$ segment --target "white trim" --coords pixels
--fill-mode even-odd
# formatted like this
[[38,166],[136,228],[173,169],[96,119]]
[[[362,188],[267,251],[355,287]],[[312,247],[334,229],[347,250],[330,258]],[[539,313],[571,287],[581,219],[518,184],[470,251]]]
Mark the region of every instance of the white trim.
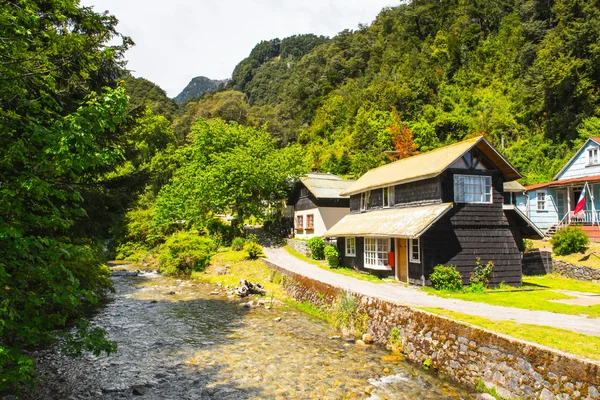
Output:
[[[391,266],[387,265],[388,261],[387,257],[389,252],[390,252],[391,246],[390,238],[380,237],[364,237],[363,256],[363,264],[364,268],[368,269],[377,270],[392,270]],[[384,265],[372,264],[367,264],[367,240],[376,240],[375,245],[376,248],[375,251],[376,258],[379,252],[378,245],[378,241],[383,240],[387,241],[387,249],[385,252]]]
[[370,210],[371,207],[369,205],[371,195],[371,191],[370,190],[361,193],[360,202],[360,211],[363,212]]
[[[344,242],[345,256],[348,257],[356,257],[356,237],[346,237]],[[349,253],[348,250],[348,240],[350,240],[350,238],[353,242],[353,253]]]
[[[395,186],[387,186],[382,188],[382,208],[389,208],[393,206],[394,206],[395,200]],[[386,206],[385,202],[387,198],[387,204]],[[386,196],[385,190],[387,190],[387,194]]]
[[[599,164],[600,164],[600,160],[599,153],[600,152],[599,147],[588,147],[587,150],[588,162],[586,166],[595,166]],[[595,159],[595,161],[592,161],[592,158],[596,158]],[[592,155],[595,155],[595,157],[592,157]]]
[[[543,189],[544,190],[536,190],[535,193],[535,199],[536,211],[548,212],[547,205],[547,190]],[[543,208],[539,208],[540,201],[538,198],[538,194],[542,194],[543,192],[544,196],[543,203]]]
[[556,181],[570,166],[572,162],[578,158],[585,148],[587,146],[588,142],[592,141],[598,145],[600,145],[594,138],[590,137],[586,141],[579,149],[569,160],[563,167],[552,179],[552,181]]
[[[409,242],[409,246],[410,262],[420,263],[421,262],[420,257],[421,246],[420,245],[420,241],[419,237],[414,239],[410,239]],[[417,243],[417,249],[418,247],[417,253],[417,257],[413,257],[415,256],[413,252],[413,244],[416,239]]]
[[[469,204],[475,203],[484,204],[493,204],[493,184],[492,177],[488,175],[480,175],[458,174],[454,174],[453,179],[454,203]],[[464,194],[465,200],[461,201],[457,199],[457,179],[459,177],[471,179],[474,178],[481,178],[484,180],[483,185],[487,187],[487,179],[489,179],[489,187],[490,185],[489,193],[482,192],[481,195],[484,196],[484,201],[467,201],[466,196],[467,192],[465,190]],[[489,201],[485,201],[485,197],[489,195]],[[466,182],[464,185],[467,186]]]

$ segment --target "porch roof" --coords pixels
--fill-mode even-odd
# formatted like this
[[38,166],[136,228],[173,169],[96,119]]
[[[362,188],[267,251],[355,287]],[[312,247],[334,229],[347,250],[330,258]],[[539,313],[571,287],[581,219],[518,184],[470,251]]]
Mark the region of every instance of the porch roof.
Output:
[[324,234],[325,237],[363,236],[380,237],[415,238],[421,236],[432,225],[448,211],[452,208],[452,202],[415,207],[397,208],[386,209],[357,214],[348,214],[341,220]]
[[552,181],[528,186],[525,187],[526,191],[529,191],[544,188],[557,188],[571,186],[579,184],[584,184],[585,182],[592,183],[600,183],[600,175],[596,175],[592,176],[589,176],[573,178],[561,180]]

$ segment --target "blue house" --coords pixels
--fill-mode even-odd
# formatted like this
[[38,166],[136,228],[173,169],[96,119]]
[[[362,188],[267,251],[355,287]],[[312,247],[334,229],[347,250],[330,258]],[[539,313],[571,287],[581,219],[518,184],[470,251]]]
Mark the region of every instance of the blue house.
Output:
[[[550,182],[527,186],[524,196],[517,196],[517,206],[541,229],[550,235],[560,228],[572,224],[582,225],[593,240],[595,235],[600,239],[599,221],[600,197],[600,138],[590,137],[578,151]],[[575,207],[586,184],[584,210],[576,214],[574,213]]]

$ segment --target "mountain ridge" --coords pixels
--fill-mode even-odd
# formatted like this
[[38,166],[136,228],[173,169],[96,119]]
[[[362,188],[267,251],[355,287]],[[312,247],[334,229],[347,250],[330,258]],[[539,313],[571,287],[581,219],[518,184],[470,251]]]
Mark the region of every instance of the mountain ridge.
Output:
[[226,79],[219,80],[213,79],[203,76],[197,76],[192,79],[184,89],[176,96],[172,99],[178,104],[183,104],[188,100],[193,98],[197,98],[201,97],[204,93],[216,91],[220,85],[225,84],[230,80]]

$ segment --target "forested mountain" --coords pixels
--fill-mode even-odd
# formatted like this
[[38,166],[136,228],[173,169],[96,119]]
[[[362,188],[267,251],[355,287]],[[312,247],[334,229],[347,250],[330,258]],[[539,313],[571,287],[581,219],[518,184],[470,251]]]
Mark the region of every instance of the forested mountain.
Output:
[[[464,1],[415,0],[407,4],[383,10],[372,24],[353,31],[343,31],[330,40],[309,35],[262,42],[236,68],[223,96],[238,99],[243,123],[268,124],[268,130],[283,143],[299,141],[311,157],[315,168],[326,170],[346,151],[353,159],[352,173],[358,174],[380,162],[379,153],[394,146],[388,129],[392,123],[392,107],[398,112],[400,124],[411,131],[418,149],[424,151],[477,134],[484,134],[499,147],[503,137],[507,155],[526,176],[525,183],[549,179],[584,136],[597,132],[600,77],[599,57],[600,15],[597,2],[592,0]],[[235,95],[237,90],[246,96]]]
[[216,91],[218,89],[219,85],[224,84],[228,81],[224,80],[214,80],[203,76],[199,76],[192,79],[188,84],[182,91],[182,92],[172,99],[177,103],[181,104],[190,99],[197,98],[201,97],[204,93]]

